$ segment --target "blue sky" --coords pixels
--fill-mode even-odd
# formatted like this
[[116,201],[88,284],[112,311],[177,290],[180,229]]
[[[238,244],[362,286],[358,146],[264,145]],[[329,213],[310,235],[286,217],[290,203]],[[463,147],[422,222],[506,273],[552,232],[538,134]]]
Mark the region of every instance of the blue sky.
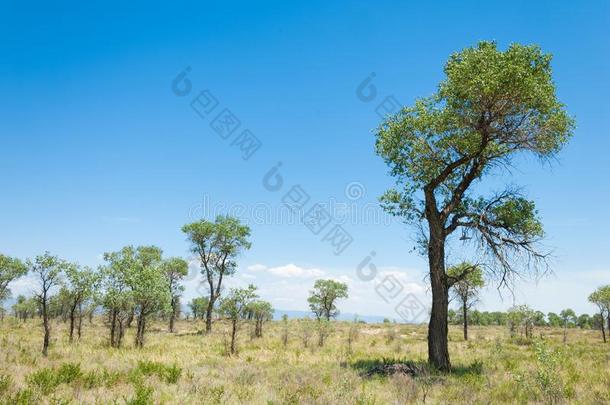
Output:
[[[278,309],[306,309],[306,294],[316,277],[333,277],[347,280],[354,294],[341,308],[348,312],[393,316],[394,305],[378,296],[375,282],[356,281],[355,268],[372,251],[380,274],[396,274],[404,287],[425,301],[425,261],[412,251],[411,230],[379,213],[375,200],[392,182],[381,159],[374,154],[374,129],[380,121],[375,108],[390,95],[404,105],[433,92],[442,76],[442,66],[451,53],[482,40],[496,40],[502,48],[512,42],[535,43],[554,55],[553,68],[559,96],[578,123],[574,138],[553,166],[542,167],[532,159],[523,161],[512,175],[492,180],[522,184],[537,204],[546,226],[547,244],[555,250],[554,277],[540,283],[524,282],[515,299],[547,312],[570,306],[578,312],[593,311],[585,296],[598,285],[610,282],[609,224],[606,208],[610,195],[608,178],[610,61],[610,4],[599,0],[585,3],[559,1],[495,3],[485,2],[264,2],[200,2],[173,4],[91,2],[31,3],[3,2],[0,17],[0,190],[0,245],[3,253],[28,258],[45,250],[93,266],[100,264],[100,254],[128,244],[157,244],[169,255],[189,256],[180,226],[198,216],[233,210],[251,225],[253,248],[240,258],[240,271],[231,284],[255,282]],[[337,204],[332,223],[341,223],[354,240],[342,254],[334,255],[330,245],[301,224],[291,223],[281,211],[283,195],[294,185],[300,185],[314,203]],[[233,136],[248,128],[263,144],[250,159],[244,160],[238,147],[214,132],[210,122],[225,107],[242,123]],[[204,89],[218,101],[215,111],[201,119],[189,104]],[[278,162],[285,185],[278,193],[263,188],[263,176]],[[188,66],[192,92],[180,98],[172,92],[172,80]],[[501,301],[493,286],[484,294],[481,309],[508,308],[513,299]],[[357,87],[372,73],[376,96],[367,103],[357,96]],[[187,294],[197,294],[197,280],[189,279]],[[12,288],[17,292],[29,288],[27,279]],[[262,212],[269,219],[254,218]]]

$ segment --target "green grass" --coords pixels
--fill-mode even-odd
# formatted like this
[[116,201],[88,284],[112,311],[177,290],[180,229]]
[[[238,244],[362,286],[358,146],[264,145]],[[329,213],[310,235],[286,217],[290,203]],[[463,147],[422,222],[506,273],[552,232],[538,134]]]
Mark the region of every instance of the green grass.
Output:
[[[47,359],[40,354],[42,331],[37,319],[23,323],[7,317],[0,325],[0,404],[68,403],[117,404],[184,403],[219,404],[362,404],[443,403],[585,403],[589,404],[610,403],[610,344],[602,344],[598,331],[571,329],[564,345],[562,329],[540,328],[535,331],[535,339],[510,338],[507,329],[499,327],[472,327],[469,342],[462,341],[460,327],[450,328],[450,352],[454,369],[448,374],[439,374],[426,365],[426,326],[382,324],[360,324],[355,335],[352,323],[342,322],[333,323],[333,331],[323,347],[317,347],[317,336],[313,330],[308,346],[304,348],[302,327],[295,321],[289,321],[290,333],[287,347],[282,344],[282,326],[280,322],[267,324],[262,339],[250,339],[249,326],[245,323],[240,331],[238,356],[226,357],[224,348],[228,325],[218,323],[210,336],[200,334],[201,322],[179,322],[176,334],[167,333],[165,324],[158,322],[150,327],[144,349],[133,348],[133,330],[128,331],[123,349],[108,348],[107,331],[99,319],[92,325],[86,323],[82,340],[69,344],[65,323],[54,322],[51,348]],[[410,364],[418,371],[416,375],[369,372],[394,364]],[[348,343],[351,327],[352,343]]]

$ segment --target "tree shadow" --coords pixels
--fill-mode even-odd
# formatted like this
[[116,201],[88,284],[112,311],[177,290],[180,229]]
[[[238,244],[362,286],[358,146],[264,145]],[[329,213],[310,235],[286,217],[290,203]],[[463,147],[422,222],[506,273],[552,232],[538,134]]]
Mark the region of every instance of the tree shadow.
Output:
[[439,377],[451,375],[458,377],[475,376],[480,376],[483,372],[483,367],[481,362],[477,360],[468,365],[461,365],[453,366],[449,373],[444,373],[432,367],[426,361],[416,361],[405,359],[382,358],[380,359],[359,359],[350,363],[351,368],[357,370],[361,376],[366,377],[380,376],[385,377],[397,374],[407,375],[411,377]]

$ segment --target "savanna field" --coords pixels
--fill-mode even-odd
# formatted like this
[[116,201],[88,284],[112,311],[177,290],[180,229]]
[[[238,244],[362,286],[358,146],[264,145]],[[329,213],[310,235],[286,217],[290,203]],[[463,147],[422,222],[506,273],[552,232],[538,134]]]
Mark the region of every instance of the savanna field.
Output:
[[240,329],[236,355],[228,356],[229,326],[217,322],[211,335],[202,334],[203,322],[179,321],[176,334],[168,333],[166,324],[161,322],[151,325],[145,346],[139,350],[133,347],[134,327],[126,332],[124,347],[119,349],[108,347],[108,331],[101,318],[94,319],[93,324],[85,323],[82,338],[69,344],[66,323],[53,320],[53,336],[48,358],[44,358],[40,352],[42,333],[39,320],[20,321],[8,316],[0,325],[0,395],[2,404],[112,404],[178,404],[191,403],[214,404],[365,404],[444,403],[610,403],[610,344],[603,344],[599,331],[569,328],[565,344],[561,328],[536,328],[532,340],[519,336],[512,338],[505,327],[471,327],[469,341],[464,341],[460,326],[451,326],[449,351],[452,357],[453,372],[447,375],[430,371],[427,366],[426,326],[343,322],[332,322],[332,329],[323,346],[319,347],[317,332],[310,322],[295,320],[270,322],[264,325],[262,338],[252,338],[251,325],[244,323]]

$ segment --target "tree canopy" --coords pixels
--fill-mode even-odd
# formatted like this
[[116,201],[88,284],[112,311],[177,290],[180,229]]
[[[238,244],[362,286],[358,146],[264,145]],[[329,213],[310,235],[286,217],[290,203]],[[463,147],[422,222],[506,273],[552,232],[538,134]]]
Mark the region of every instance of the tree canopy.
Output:
[[348,297],[348,286],[344,283],[330,279],[326,280],[321,279],[316,281],[308,299],[308,302],[311,310],[315,315],[317,319],[325,318],[327,321],[337,316],[339,312],[336,306],[336,301],[339,299]]

